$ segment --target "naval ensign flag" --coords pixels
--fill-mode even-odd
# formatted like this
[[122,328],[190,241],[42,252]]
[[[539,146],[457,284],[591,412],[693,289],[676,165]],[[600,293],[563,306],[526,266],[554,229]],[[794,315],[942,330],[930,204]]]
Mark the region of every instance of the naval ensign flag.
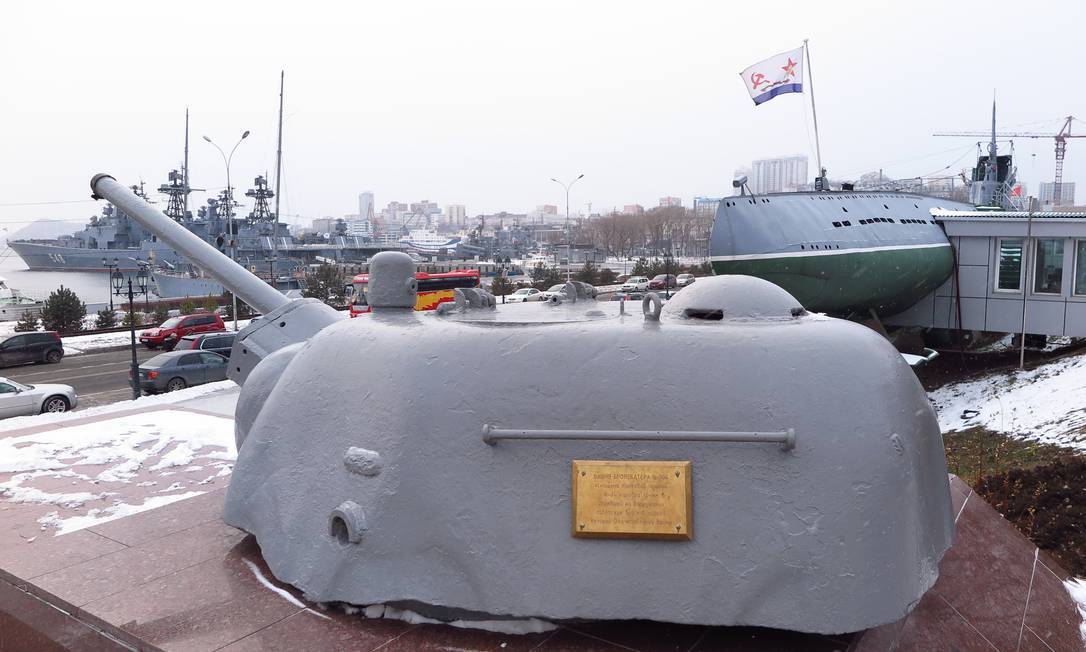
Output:
[[783,93],[803,92],[803,47],[781,53],[748,67],[741,75],[756,106]]

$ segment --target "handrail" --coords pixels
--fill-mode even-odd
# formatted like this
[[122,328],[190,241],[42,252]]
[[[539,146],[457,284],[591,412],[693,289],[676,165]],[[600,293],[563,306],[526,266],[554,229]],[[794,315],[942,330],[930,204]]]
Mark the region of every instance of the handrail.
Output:
[[782,450],[793,450],[796,441],[795,430],[791,428],[785,431],[767,432],[680,431],[593,430],[517,429],[503,429],[484,424],[482,430],[483,443],[493,446],[500,440],[598,440],[621,441],[713,442],[752,443],[777,443],[781,445]]

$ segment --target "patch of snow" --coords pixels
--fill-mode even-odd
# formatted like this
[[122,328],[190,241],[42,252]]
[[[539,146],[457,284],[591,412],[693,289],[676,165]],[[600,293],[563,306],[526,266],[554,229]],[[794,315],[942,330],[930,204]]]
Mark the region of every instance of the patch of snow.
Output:
[[306,611],[326,620],[332,620],[327,616],[308,608],[305,605],[286,590],[276,586],[268,580],[254,563],[247,559],[243,559],[244,562],[250,569],[259,582],[264,586],[279,595],[292,604]]
[[133,505],[119,502],[110,507],[102,509],[90,509],[86,515],[66,518],[61,518],[54,512],[37,520],[44,525],[48,524],[57,529],[57,536],[62,535],[167,505],[182,500],[201,495],[206,492],[196,491],[179,494],[146,498],[141,505]]
[[[218,469],[216,478],[229,473],[236,455],[232,419],[184,410],[165,409],[119,416],[105,421],[59,427],[52,430],[0,439],[0,473],[12,474],[0,486],[0,498],[13,502],[52,505],[71,511],[119,495],[103,488],[65,493],[47,491],[34,486],[34,480],[41,476],[78,478],[91,485],[131,483],[138,474],[157,471],[160,477],[173,473],[162,469],[188,465],[197,458],[203,463],[207,455],[215,452],[215,459],[208,459],[206,464]],[[148,498],[139,505],[130,505],[117,498],[111,507],[89,509],[86,514],[69,515],[53,512],[38,522],[45,526],[51,526],[62,534],[150,509],[204,493],[191,492]],[[70,467],[106,466],[94,477],[73,471]],[[184,490],[185,482],[176,482],[160,493]],[[156,479],[138,483],[143,487],[156,485]],[[157,457],[157,463],[147,467]]]
[[190,464],[195,456],[193,452],[186,443],[180,442],[167,454],[162,456],[159,462],[150,467],[153,472],[167,468],[181,466]]
[[213,394],[238,389],[237,384],[228,380],[195,386],[182,390],[149,396],[143,396],[133,401],[124,401],[90,408],[76,412],[50,413],[0,420],[0,432],[77,420],[82,418],[159,405],[170,405]]
[[938,413],[941,430],[946,434],[980,426],[996,432],[1040,442],[1086,450],[1086,362],[1086,354],[1065,358],[1030,370],[999,373],[973,380],[949,384],[931,392],[929,396]]
[[1078,578],[1072,578],[1064,582],[1064,587],[1074,600],[1079,610],[1080,616],[1083,620],[1079,626],[1080,635],[1085,642],[1086,640],[1086,580]]
[[[399,620],[412,624],[443,624],[458,628],[475,629],[510,635],[519,635],[551,631],[557,628],[555,624],[536,618],[518,619],[466,620],[442,621],[427,617],[407,609],[399,609],[382,604],[372,604],[362,608],[363,616],[369,619],[383,618]],[[350,616],[358,612],[360,608],[347,604],[340,604],[341,609]]]

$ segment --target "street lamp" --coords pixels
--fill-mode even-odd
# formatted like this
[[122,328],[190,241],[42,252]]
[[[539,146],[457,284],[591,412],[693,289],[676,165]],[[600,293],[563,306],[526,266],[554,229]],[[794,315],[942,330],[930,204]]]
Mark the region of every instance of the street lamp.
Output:
[[[233,201],[230,177],[230,166],[233,154],[244,139],[249,136],[250,130],[245,130],[228,155],[205,134],[202,139],[214,146],[222,156],[226,167],[227,185],[226,191],[227,195],[227,221],[231,245],[231,259],[236,261],[236,230],[233,218]],[[233,331],[238,331],[238,312],[236,295],[232,294]]]
[[[112,281],[114,270],[119,269],[119,262],[118,258],[114,258],[111,265],[106,258],[102,258],[102,266],[108,268],[109,272],[109,277]],[[114,312],[113,294],[111,291],[110,296],[110,313]]]
[[[138,399],[141,395],[138,363],[137,356],[135,331],[136,323],[134,308],[134,295],[138,293],[146,297],[148,290],[148,274],[145,269],[141,269],[136,276],[139,292],[134,289],[132,277],[127,278],[127,291],[129,306],[128,316],[130,329],[130,337],[131,359],[130,375],[132,383],[133,400]],[[114,271],[111,275],[113,294],[123,297],[126,278],[120,271]]]
[[565,224],[567,244],[567,283],[571,278],[570,230],[569,227],[569,196],[570,188],[579,180],[584,177],[584,173],[580,175],[568,183],[564,183],[555,178],[551,178],[551,180],[563,187],[565,191],[566,204],[565,205]]

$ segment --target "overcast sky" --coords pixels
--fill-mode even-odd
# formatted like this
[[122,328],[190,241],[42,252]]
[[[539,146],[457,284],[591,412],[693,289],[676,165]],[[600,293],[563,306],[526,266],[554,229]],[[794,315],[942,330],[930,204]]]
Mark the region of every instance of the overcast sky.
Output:
[[[201,137],[206,134],[228,150],[245,129],[253,132],[232,158],[233,185],[246,187],[257,174],[274,173],[279,70],[286,70],[283,213],[307,218],[355,213],[359,191],[374,191],[378,208],[392,200],[466,204],[468,213],[530,210],[540,203],[563,204],[563,190],[548,179],[586,175],[571,192],[572,211],[601,211],[631,203],[655,206],[660,196],[729,195],[733,171],[757,158],[807,153],[815,170],[809,95],[786,95],[754,108],[737,72],[756,61],[809,40],[824,162],[832,178],[853,178],[880,167],[895,178],[970,166],[975,139],[933,138],[934,130],[987,128],[993,89],[998,93],[1000,128],[1057,131],[1061,115],[1086,114],[1086,94],[1076,29],[1084,23],[1084,3],[808,2],[463,2],[246,3],[219,2],[9,2],[0,25],[3,79],[0,95],[0,222],[12,228],[40,218],[84,218],[99,210],[93,202],[13,206],[17,204],[86,200],[90,176],[99,171],[156,188],[182,159],[184,108],[191,110],[190,168],[194,188],[224,187],[224,162]],[[1015,140],[1018,168],[1031,193],[1053,173],[1053,140]],[[1086,204],[1086,142],[1075,140],[1069,144],[1064,181],[1079,181],[1078,202]]]

